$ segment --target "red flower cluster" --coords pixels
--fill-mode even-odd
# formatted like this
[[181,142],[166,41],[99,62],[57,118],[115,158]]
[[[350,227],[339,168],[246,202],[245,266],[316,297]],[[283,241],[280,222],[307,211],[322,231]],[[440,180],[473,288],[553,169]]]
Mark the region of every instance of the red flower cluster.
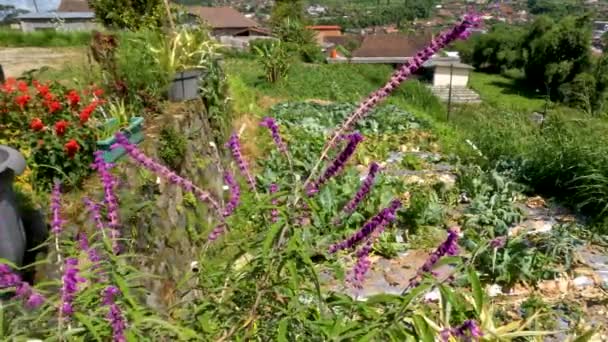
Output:
[[64,120],[59,120],[61,121],[56,122],[55,127],[55,133],[59,136],[63,136],[66,132],[67,128],[69,125],[69,123],[68,122]]
[[37,132],[40,131],[44,129],[44,125],[41,119],[39,118],[35,118],[31,121],[30,126],[30,127],[33,131]]
[[91,115],[96,109],[99,104],[101,104],[101,100],[94,100],[88,105],[84,108],[82,110],[79,115],[80,123],[84,125],[89,119]]
[[76,107],[79,103],[81,99],[77,91],[75,90],[71,90],[66,96],[66,97],[68,100],[71,107]]
[[19,106],[21,110],[24,110],[27,105],[31,99],[31,96],[27,94],[22,94],[24,95],[20,95],[15,98],[15,103]]
[[80,147],[80,146],[76,140],[74,139],[70,139],[64,146],[66,152],[69,158],[74,158],[75,154],[79,151]]

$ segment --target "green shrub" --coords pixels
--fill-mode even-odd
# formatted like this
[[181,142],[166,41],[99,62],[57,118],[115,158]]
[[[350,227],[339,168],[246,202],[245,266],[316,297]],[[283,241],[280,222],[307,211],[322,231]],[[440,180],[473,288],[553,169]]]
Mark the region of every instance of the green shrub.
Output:
[[25,32],[7,29],[0,29],[0,46],[11,47],[61,47],[86,46],[89,42],[91,38],[91,32],[83,31],[58,31],[50,30],[30,32]]
[[180,170],[186,153],[186,139],[182,136],[172,127],[166,127],[161,130],[159,140],[159,156],[162,161],[173,170]]

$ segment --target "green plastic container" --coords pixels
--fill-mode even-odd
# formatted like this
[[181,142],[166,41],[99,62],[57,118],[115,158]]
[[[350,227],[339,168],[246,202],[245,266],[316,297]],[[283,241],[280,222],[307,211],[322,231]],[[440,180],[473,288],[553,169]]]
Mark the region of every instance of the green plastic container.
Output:
[[[112,163],[124,156],[126,152],[124,148],[119,148],[112,150],[111,147],[116,141],[116,137],[112,136],[96,142],[98,150],[104,151],[103,156],[105,162]],[[121,132],[127,136],[130,143],[135,144],[140,144],[144,139],[143,130],[143,124],[144,120],[143,117],[132,117],[129,122],[129,126],[120,130]],[[107,120],[103,127],[110,127],[117,124],[117,120],[114,118]]]

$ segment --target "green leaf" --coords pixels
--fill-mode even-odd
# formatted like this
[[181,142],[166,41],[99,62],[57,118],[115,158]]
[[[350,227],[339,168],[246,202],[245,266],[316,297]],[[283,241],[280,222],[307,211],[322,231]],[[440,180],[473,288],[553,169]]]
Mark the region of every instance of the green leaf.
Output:
[[264,240],[263,249],[263,254],[262,252],[263,257],[267,258],[269,255],[269,253],[273,243],[278,236],[278,235],[281,231],[283,226],[280,224],[275,224],[273,225],[272,225],[266,236]]
[[576,338],[573,342],[586,342],[590,341],[593,336],[595,335],[596,331],[595,329],[590,329],[590,330],[586,332],[582,335]]
[[421,341],[428,342],[434,342],[434,335],[431,331],[425,319],[422,317],[418,315],[414,315],[413,317],[414,323],[415,328],[418,334]]
[[77,312],[75,312],[74,315],[78,321],[79,321],[87,328],[87,332],[89,332],[96,341],[102,341],[102,339],[94,325],[89,319],[88,317],[84,315]]
[[280,342],[288,342],[287,335],[288,322],[287,318],[285,318],[279,322],[278,332],[277,341]]
[[471,266],[468,270],[469,280],[471,283],[472,290],[475,303],[475,309],[478,316],[482,314],[484,299],[483,292],[480,281],[476,272]]

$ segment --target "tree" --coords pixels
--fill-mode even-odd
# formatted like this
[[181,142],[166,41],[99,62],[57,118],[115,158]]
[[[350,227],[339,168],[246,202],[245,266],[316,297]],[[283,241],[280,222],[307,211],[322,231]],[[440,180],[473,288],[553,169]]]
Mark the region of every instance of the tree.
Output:
[[541,17],[533,24],[531,29],[524,38],[522,46],[526,79],[534,86],[546,86],[556,91],[561,84],[572,81],[576,75],[587,69],[590,65],[590,52],[591,30],[588,17],[567,17],[556,23],[549,18]]
[[163,20],[166,16],[163,0],[89,0],[89,4],[94,11],[97,17],[105,26],[118,29],[123,29],[138,30],[144,28],[156,28],[162,26]]
[[271,14],[270,23],[272,27],[276,27],[283,24],[285,20],[290,19],[288,20],[295,21],[305,23],[308,21],[304,10],[304,4],[302,0],[277,0],[272,10]]

